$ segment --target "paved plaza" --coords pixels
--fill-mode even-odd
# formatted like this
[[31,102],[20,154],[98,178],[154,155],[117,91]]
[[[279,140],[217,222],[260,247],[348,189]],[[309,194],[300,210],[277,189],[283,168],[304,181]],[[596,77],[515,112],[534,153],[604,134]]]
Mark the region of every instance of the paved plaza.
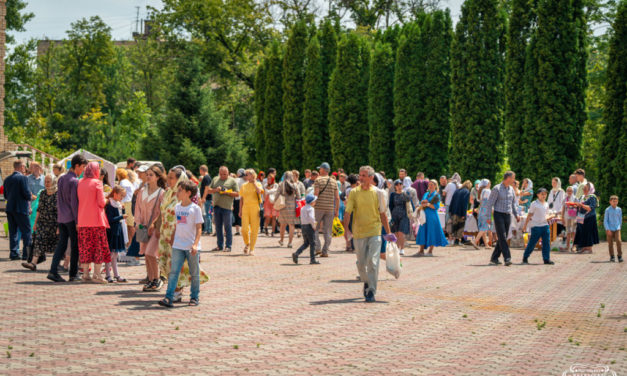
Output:
[[[618,375],[627,375],[627,264],[609,263],[606,243],[598,245],[590,255],[554,254],[555,266],[544,266],[538,251],[531,256],[532,265],[521,266],[522,249],[513,250],[513,266],[488,266],[490,251],[459,247],[437,248],[433,258],[403,257],[403,272],[397,281],[381,265],[379,290],[374,304],[363,303],[362,286],[356,279],[355,255],[343,252],[344,239],[335,239],[329,258],[320,259],[322,265],[292,264],[290,249],[277,247],[278,239],[260,236],[256,257],[242,255],[242,237],[236,237],[232,254],[202,252],[200,265],[210,274],[210,281],[201,286],[200,307],[187,307],[188,289],[182,303],[169,310],[156,305],[166,292],[144,293],[136,282],[145,276],[145,267],[121,266],[121,273],[130,283],[105,285],[85,284],[55,284],[45,279],[51,257],[34,273],[22,268],[19,261],[8,261],[8,239],[0,239],[0,288],[2,292],[0,344],[6,353],[1,354],[0,374],[17,375],[69,374],[172,375],[183,374],[262,375],[560,375],[576,363],[606,365]],[[203,249],[215,247],[215,237],[202,237]],[[407,251],[411,255],[418,251],[414,246]]]

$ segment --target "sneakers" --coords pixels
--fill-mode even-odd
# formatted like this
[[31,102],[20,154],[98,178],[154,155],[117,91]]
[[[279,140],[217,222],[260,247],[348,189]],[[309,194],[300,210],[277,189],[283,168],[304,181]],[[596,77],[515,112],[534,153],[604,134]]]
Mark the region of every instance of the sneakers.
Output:
[[310,263],[310,265],[316,265],[320,264],[320,262],[316,260],[311,260]]
[[148,278],[148,276],[147,276],[143,279],[139,280],[138,284],[146,285],[147,284],[150,282]]
[[553,265],[555,264],[554,261],[548,260],[544,260],[544,264],[547,265]]
[[621,263],[623,262],[623,260],[622,256],[620,257],[618,257],[618,262]]
[[376,301],[374,296],[374,292],[373,291],[369,291],[366,296],[365,301],[367,303],[371,303]]
[[506,266],[510,266],[512,264],[511,260],[505,260],[504,265]]
[[157,282],[153,281],[150,281],[143,287],[143,291],[146,292],[155,291],[155,287],[156,287],[155,283]]
[[229,247],[227,247],[223,250],[226,252],[231,252],[231,248]]
[[528,262],[528,258],[523,258],[522,263],[522,264],[526,265],[530,264]]
[[502,263],[498,260],[490,260],[490,265],[499,265]]
[[401,249],[399,252],[400,255],[403,256],[405,255],[405,253],[404,249]]
[[363,290],[363,294],[365,299],[367,296],[367,291],[369,287],[368,283],[364,283]]
[[[616,260],[614,256],[611,256],[610,258],[610,262],[616,262]],[[24,262],[22,265],[24,266]]]

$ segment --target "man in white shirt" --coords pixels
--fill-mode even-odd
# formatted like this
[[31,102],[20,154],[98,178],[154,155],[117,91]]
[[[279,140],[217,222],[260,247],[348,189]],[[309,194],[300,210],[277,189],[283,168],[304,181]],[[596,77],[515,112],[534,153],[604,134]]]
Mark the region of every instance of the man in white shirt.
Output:
[[523,256],[522,264],[528,264],[528,259],[540,238],[542,239],[542,256],[545,264],[553,266],[554,262],[550,260],[550,234],[549,225],[546,217],[548,209],[548,205],[546,201],[548,191],[544,188],[540,188],[537,193],[538,199],[533,202],[530,207],[527,218],[523,226],[523,231],[524,233],[529,223],[531,225],[530,236],[528,243]]

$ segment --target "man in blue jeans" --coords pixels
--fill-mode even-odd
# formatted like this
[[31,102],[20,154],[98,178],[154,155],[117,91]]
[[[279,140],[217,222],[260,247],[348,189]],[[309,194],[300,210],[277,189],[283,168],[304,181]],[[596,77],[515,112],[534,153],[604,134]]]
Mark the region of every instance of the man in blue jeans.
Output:
[[[217,239],[217,247],[211,251],[223,251],[230,252],[232,245],[232,220],[233,204],[234,198],[239,196],[239,188],[236,180],[230,177],[228,167],[222,166],[219,171],[219,176],[215,177],[206,191],[213,196],[214,214],[213,212],[216,227]],[[224,231],[226,234],[226,248],[225,246]]]
[[[494,209],[493,215],[494,219],[494,223],[498,239],[490,261],[491,266],[500,264],[499,257],[503,254],[505,266],[511,265],[511,255],[507,239],[509,228],[511,224],[511,216],[513,215],[518,222],[520,220],[516,211],[516,200],[513,186],[515,182],[515,173],[512,171],[507,171],[504,175],[503,181],[491,190],[487,208],[489,213]],[[491,224],[491,219],[487,221]]]
[[4,182],[4,194],[7,200],[6,213],[9,226],[10,252],[10,260],[20,260],[19,239],[18,229],[20,233],[23,243],[22,259],[26,259],[28,253],[27,248],[30,244],[31,240],[31,227],[29,218],[30,210],[30,203],[32,196],[27,178],[24,174],[25,170],[25,166],[21,160],[18,160],[13,163],[14,170],[13,174],[6,178]]

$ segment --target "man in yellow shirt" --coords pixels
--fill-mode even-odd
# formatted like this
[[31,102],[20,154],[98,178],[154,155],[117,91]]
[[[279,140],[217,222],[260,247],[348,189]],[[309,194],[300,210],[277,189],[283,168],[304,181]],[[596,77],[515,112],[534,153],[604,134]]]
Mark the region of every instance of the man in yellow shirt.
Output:
[[375,170],[369,166],[362,166],[359,172],[360,186],[350,191],[347,201],[344,219],[344,228],[348,229],[351,213],[353,218],[352,231],[357,259],[357,266],[361,281],[364,282],[364,296],[367,302],[374,302],[378,277],[381,242],[381,226],[383,225],[388,235],[384,235],[387,241],[396,242],[396,237],[391,233],[387,217],[385,200],[379,193],[376,187],[372,185]]

